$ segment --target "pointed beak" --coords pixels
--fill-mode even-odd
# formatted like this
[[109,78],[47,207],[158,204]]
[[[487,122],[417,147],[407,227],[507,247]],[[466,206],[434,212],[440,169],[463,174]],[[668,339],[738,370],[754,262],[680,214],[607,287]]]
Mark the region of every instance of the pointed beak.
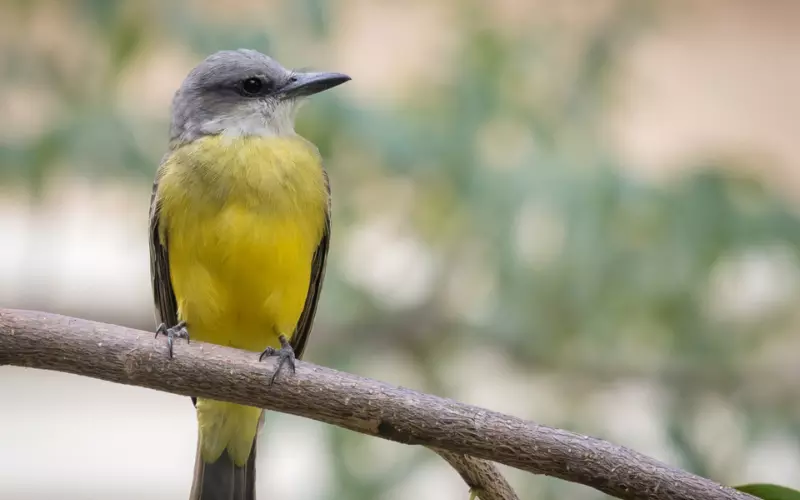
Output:
[[328,72],[311,72],[307,73],[296,73],[292,77],[279,92],[283,97],[290,98],[310,96],[332,88],[351,80],[349,76],[340,73]]

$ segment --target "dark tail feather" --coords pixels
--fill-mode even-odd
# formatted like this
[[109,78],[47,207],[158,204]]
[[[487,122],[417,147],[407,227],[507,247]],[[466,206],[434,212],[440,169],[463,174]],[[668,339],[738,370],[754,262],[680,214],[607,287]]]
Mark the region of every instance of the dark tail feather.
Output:
[[255,500],[255,476],[256,440],[254,440],[248,460],[244,467],[237,467],[230,458],[225,450],[218,460],[212,463],[204,463],[201,456],[199,442],[190,500]]

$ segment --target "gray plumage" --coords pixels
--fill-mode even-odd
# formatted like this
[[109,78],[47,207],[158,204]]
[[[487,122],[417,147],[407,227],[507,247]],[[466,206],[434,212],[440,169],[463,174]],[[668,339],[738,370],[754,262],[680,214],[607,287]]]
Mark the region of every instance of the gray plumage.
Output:
[[[236,135],[271,135],[282,136],[294,134],[294,120],[301,98],[336,86],[349,80],[348,76],[338,73],[297,72],[285,68],[269,57],[256,51],[244,49],[229,51],[221,51],[211,55],[190,72],[173,99],[170,138],[172,147],[194,140],[205,135],[225,134]],[[242,84],[249,79],[257,79],[263,87],[255,94],[248,94]]]
[[277,96],[256,100],[242,96],[237,90],[240,83],[248,78],[255,77],[263,78],[266,83],[278,88],[286,84],[292,77],[294,73],[267,56],[256,51],[247,49],[219,51],[208,57],[191,71],[175,95],[172,106],[172,122],[170,132],[170,141],[180,143],[190,142],[204,135],[212,135],[221,132],[220,124],[227,118],[231,121],[251,117],[267,126],[266,122],[278,112],[279,106],[284,105],[293,108],[294,101],[285,102]]

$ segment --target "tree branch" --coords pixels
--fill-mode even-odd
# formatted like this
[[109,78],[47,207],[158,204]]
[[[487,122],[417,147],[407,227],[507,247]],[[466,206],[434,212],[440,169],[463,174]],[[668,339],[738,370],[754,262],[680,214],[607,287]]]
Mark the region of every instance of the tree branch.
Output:
[[252,353],[203,343],[176,343],[174,360],[167,359],[164,339],[154,340],[153,333],[46,313],[14,310],[0,310],[0,363],[67,372],[124,384],[141,386],[187,396],[196,396],[255,406],[305,417],[366,434],[407,444],[424,445],[458,455],[467,455],[504,464],[537,474],[543,474],[586,485],[622,499],[671,500],[741,500],[754,498],[620,446],[598,439],[536,424],[514,417],[299,361],[295,375],[282,375],[276,384],[267,389],[267,383],[274,370],[273,362],[260,363]]

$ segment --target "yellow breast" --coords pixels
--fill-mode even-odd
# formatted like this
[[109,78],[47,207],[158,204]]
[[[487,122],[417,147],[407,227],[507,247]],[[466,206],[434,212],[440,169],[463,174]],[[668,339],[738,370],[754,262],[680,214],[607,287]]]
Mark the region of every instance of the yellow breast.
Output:
[[314,146],[299,137],[287,138],[228,138],[215,136],[204,138],[176,149],[164,164],[159,185],[162,237],[168,246],[172,282],[179,308],[179,317],[187,321],[193,339],[258,351],[275,344],[278,334],[292,334],[303,308],[309,284],[312,256],[321,238],[327,203],[327,195],[320,158]]

